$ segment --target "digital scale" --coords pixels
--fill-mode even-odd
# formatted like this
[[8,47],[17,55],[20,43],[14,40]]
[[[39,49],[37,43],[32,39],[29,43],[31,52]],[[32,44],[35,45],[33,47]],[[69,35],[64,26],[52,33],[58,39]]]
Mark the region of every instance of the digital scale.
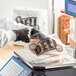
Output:
[[[14,52],[15,56],[12,57],[5,65],[0,71],[0,76],[76,76],[76,60],[71,63],[68,62],[67,64],[62,64],[64,63],[55,65],[49,65],[45,66],[44,62],[43,64],[31,64],[28,60],[28,58],[26,58],[26,52],[21,50],[22,51],[18,51]],[[72,16],[76,17],[76,1],[74,0],[65,0],[65,10],[66,14],[72,15]],[[73,57],[75,60],[76,56],[76,41],[75,44],[75,48],[74,57]],[[75,27],[76,29],[76,26]],[[76,34],[75,35],[76,37]]]
[[0,76],[76,76],[76,65],[75,67],[76,64],[75,63],[67,64],[63,64],[51,65],[45,66],[45,64],[37,64],[35,67],[35,65],[30,63],[23,59],[26,57],[25,54],[27,52],[20,50],[22,51],[17,51],[15,52],[15,56],[12,57],[4,66],[0,71]]
[[0,76],[30,76],[31,72],[32,72],[31,68],[30,68],[18,58],[17,58],[13,56],[3,67],[0,71]]

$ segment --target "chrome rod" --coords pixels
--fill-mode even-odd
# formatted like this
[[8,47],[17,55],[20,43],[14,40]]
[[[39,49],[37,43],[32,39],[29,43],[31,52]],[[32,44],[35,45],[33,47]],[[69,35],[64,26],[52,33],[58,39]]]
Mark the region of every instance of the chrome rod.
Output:
[[55,31],[54,28],[55,30],[55,18],[54,9],[55,11],[54,6],[54,0],[52,0],[52,26],[53,28],[52,33],[56,32]]
[[76,39],[75,41],[76,35],[76,16],[75,19],[75,27],[74,38],[74,57],[76,60]]

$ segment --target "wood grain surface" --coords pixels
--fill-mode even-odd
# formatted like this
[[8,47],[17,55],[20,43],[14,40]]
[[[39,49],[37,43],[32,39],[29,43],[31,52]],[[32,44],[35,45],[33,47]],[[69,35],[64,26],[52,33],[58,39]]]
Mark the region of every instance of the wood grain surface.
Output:
[[14,51],[16,51],[17,49],[17,51],[20,50],[24,49],[25,48],[21,46],[17,46],[12,43],[14,42],[9,42],[7,45],[2,48],[0,48],[0,69],[4,66],[7,61],[14,55]]

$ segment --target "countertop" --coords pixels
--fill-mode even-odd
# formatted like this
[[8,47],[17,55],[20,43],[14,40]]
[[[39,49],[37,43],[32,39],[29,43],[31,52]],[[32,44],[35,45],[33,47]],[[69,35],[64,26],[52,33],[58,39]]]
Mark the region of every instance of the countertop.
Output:
[[24,47],[15,45],[14,46],[13,42],[9,42],[7,45],[2,48],[0,48],[0,69],[4,66],[9,59],[14,55],[14,51],[16,51],[17,49],[17,51],[20,50],[24,49]]

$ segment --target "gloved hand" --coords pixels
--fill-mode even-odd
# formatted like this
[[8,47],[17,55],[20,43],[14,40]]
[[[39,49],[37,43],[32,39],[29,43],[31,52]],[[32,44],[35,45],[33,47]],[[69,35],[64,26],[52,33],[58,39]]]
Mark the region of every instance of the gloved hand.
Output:
[[37,33],[39,33],[39,31],[33,28],[31,31],[31,36]]
[[29,35],[28,37],[29,32],[28,28],[24,28],[26,29],[17,30],[13,30],[13,31],[16,35],[16,40],[14,41],[22,41],[27,43],[31,41],[30,40]]
[[31,35],[30,38],[33,39],[38,37],[38,33],[39,33],[41,32],[33,28],[31,31]]

